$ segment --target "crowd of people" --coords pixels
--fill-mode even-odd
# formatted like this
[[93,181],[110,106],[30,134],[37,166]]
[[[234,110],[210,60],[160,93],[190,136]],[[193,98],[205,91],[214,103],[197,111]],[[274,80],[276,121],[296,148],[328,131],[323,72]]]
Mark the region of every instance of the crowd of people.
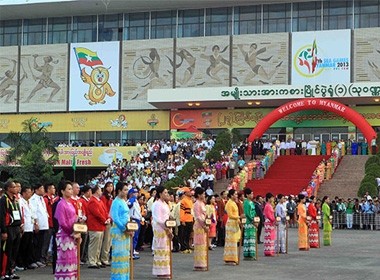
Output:
[[[54,184],[23,186],[18,181],[7,181],[4,185],[4,193],[0,200],[2,244],[1,265],[1,279],[19,279],[16,270],[34,269],[45,266],[51,260],[56,279],[77,279],[77,249],[80,249],[81,265],[86,265],[90,269],[98,269],[111,266],[111,279],[129,279],[130,259],[139,260],[139,251],[151,248],[153,256],[153,274],[160,278],[170,278],[169,251],[194,255],[194,270],[207,270],[207,251],[213,251],[216,246],[224,246],[223,260],[228,265],[239,265],[238,241],[242,239],[244,260],[257,260],[257,244],[264,244],[264,255],[269,256],[280,253],[287,253],[286,238],[287,226],[299,228],[299,249],[304,251],[320,245],[316,234],[323,225],[325,245],[331,245],[331,232],[333,228],[343,228],[346,221],[346,228],[379,229],[376,214],[380,213],[379,200],[367,197],[361,202],[336,198],[332,201],[326,197],[321,201],[316,199],[312,192],[304,191],[296,197],[269,193],[264,197],[255,194],[243,184],[248,179],[260,178],[273,162],[278,150],[275,145],[269,146],[264,155],[260,149],[253,152],[252,161],[244,161],[246,149],[233,147],[230,155],[222,155],[222,161],[206,160],[206,154],[215,144],[213,138],[203,140],[155,141],[143,143],[143,151],[129,161],[125,160],[114,162],[105,170],[82,186],[75,182],[61,181],[56,192]],[[175,176],[192,156],[203,161],[203,167],[197,170],[176,189],[169,191],[162,185]],[[230,179],[228,189],[216,195],[214,190],[214,182]],[[73,231],[74,223],[86,224],[89,232],[80,234]],[[138,225],[136,231],[128,230],[127,224],[130,220]],[[175,228],[167,228],[165,222],[169,219],[175,219]]]
[[[376,154],[377,148],[376,138],[372,139],[369,147],[368,143],[365,140],[361,141],[356,141],[355,139],[319,141],[320,140],[295,140],[291,137],[281,140],[277,139],[273,141],[269,140],[263,140],[256,137],[251,146],[251,159],[255,157],[258,154],[265,154],[265,151],[269,149],[274,144],[277,148],[277,155],[331,155],[335,148],[338,148],[341,156],[348,155],[359,155]],[[246,146],[247,150],[248,146]]]

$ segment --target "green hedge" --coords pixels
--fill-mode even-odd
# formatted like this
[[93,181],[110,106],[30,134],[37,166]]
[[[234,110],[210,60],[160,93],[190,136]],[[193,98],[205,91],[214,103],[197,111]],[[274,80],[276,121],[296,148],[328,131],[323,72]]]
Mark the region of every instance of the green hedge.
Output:
[[197,169],[202,167],[203,166],[202,162],[198,159],[194,157],[191,157],[187,163],[185,164],[181,170],[177,172],[175,177],[165,183],[165,187],[171,190],[175,188],[179,187],[179,185],[184,185],[184,177],[186,181],[188,179],[189,179],[192,174],[197,171]]
[[232,134],[227,130],[221,132],[217,135],[215,144],[213,148],[207,153],[206,158],[209,161],[212,157],[215,161],[219,161],[221,158],[220,152],[222,149],[225,154],[229,154],[231,152],[232,144]]
[[360,184],[360,186],[357,194],[359,197],[363,197],[363,196],[367,190],[371,196],[377,196],[378,194],[376,178],[380,177],[380,156],[379,154],[375,156],[372,156],[366,161],[365,166],[365,175]]

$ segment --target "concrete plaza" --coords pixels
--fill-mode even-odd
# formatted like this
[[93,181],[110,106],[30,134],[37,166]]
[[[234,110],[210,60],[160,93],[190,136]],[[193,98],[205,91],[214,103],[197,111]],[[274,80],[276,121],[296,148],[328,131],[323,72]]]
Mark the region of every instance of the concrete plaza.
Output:
[[[225,266],[223,260],[223,248],[216,248],[215,251],[210,251],[210,269],[206,272],[193,272],[193,255],[187,254],[173,253],[173,279],[199,279],[216,280],[233,278],[237,279],[288,279],[297,280],[312,279],[325,280],[340,279],[344,280],[351,279],[376,279],[380,273],[380,256],[379,252],[380,242],[380,231],[334,230],[332,234],[332,246],[328,247],[323,246],[319,249],[310,249],[310,251],[298,251],[297,229],[291,228],[289,232],[289,253],[278,257],[263,257],[263,244],[259,244],[259,261],[242,261],[240,266]],[[141,259],[134,261],[135,280],[156,279],[151,273],[152,269],[152,256],[149,249],[140,253]],[[29,270],[17,273],[22,279],[29,280],[41,280],[54,279],[51,266],[34,270]],[[88,269],[86,265],[81,267],[81,280],[110,279],[110,268],[96,269]]]

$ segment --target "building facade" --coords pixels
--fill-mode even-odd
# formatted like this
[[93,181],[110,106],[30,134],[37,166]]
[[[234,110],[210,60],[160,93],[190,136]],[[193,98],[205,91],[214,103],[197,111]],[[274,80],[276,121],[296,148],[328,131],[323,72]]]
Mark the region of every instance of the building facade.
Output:
[[[170,132],[193,126],[213,134],[225,128],[238,128],[246,136],[264,116],[278,107],[292,100],[314,97],[331,99],[351,107],[362,115],[378,133],[380,125],[380,111],[378,106],[380,97],[380,41],[378,37],[380,30],[380,1],[284,1],[273,3],[269,1],[232,1],[175,1],[150,7],[143,6],[143,1],[135,7],[118,1],[91,1],[99,5],[83,10],[84,1],[66,1],[58,4],[51,0],[49,5],[37,0],[35,4],[11,5],[3,4],[0,20],[0,132],[0,141],[12,130],[18,130],[22,120],[34,116],[37,125],[47,126],[52,137],[56,142],[87,141],[105,141],[148,140],[170,137]],[[333,112],[317,110],[307,110],[288,115],[271,126],[264,135],[267,139],[291,137],[300,139],[335,140],[348,138],[364,141],[364,137],[354,124]]]

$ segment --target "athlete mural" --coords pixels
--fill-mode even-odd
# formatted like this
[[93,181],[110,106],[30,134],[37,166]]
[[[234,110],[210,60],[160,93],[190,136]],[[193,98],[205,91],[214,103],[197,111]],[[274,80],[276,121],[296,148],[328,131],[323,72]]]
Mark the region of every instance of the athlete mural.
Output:
[[380,40],[378,35],[380,31],[380,28],[370,28],[372,29],[358,30],[354,30],[354,35],[353,52],[355,65],[354,70],[354,76],[355,82],[378,82],[380,79]]
[[[24,76],[24,80],[20,84],[20,112],[62,111],[66,110],[67,98],[67,91],[66,87],[67,83],[67,45],[55,45],[53,49],[49,46],[26,46],[21,48],[21,59],[20,63],[21,77]],[[47,103],[52,103],[48,106],[44,105]]]
[[123,76],[122,87],[123,91],[122,100],[122,109],[150,109],[154,107],[147,102],[147,93],[149,89],[172,88],[173,84],[173,71],[174,67],[173,50],[173,39],[163,39],[161,40],[155,40],[155,46],[151,45],[147,47],[146,41],[127,41],[123,42],[123,51],[122,62],[124,75]]
[[274,38],[268,34],[248,35],[241,35],[233,36],[233,50],[232,54],[233,60],[233,72],[236,79],[231,80],[233,85],[252,85],[275,84],[288,84],[288,78],[286,74],[288,66],[288,34],[280,33]]
[[18,51],[17,48],[10,47],[3,53],[7,53],[7,56],[0,56],[0,103],[6,104],[6,106],[2,106],[1,112],[15,112],[16,108],[17,94],[17,90],[18,84],[23,82],[26,77],[27,79],[27,74],[25,70],[23,65],[21,66],[20,79],[18,79],[17,70],[18,66],[17,55]]

